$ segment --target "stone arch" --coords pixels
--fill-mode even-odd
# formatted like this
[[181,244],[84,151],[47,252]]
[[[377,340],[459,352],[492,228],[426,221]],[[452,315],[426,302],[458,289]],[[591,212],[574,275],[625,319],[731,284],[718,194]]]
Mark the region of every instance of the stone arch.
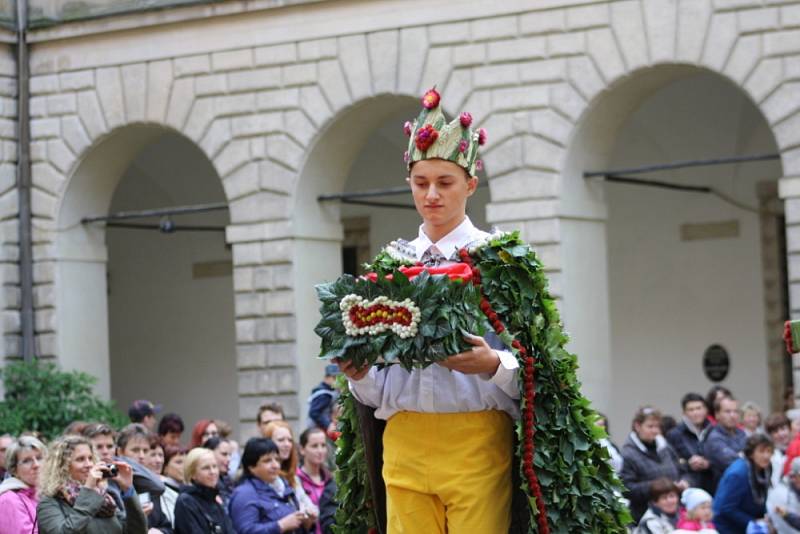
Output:
[[[203,159],[198,165],[207,165],[210,174],[218,179],[214,165],[203,154],[202,149],[171,128],[150,124],[137,124],[116,128],[84,151],[72,170],[58,205],[51,236],[50,256],[37,260],[37,271],[42,272],[45,268],[53,273],[48,302],[39,301],[37,312],[37,326],[40,343],[43,338],[50,340],[52,352],[63,366],[89,372],[98,378],[97,392],[108,397],[111,391],[111,368],[107,265],[109,260],[106,227],[101,224],[81,224],[82,217],[108,214],[115,193],[123,176],[140,152],[168,137],[179,141],[179,145],[189,147]],[[219,183],[219,195],[225,199],[225,192]]]
[[605,92],[612,90],[631,76],[659,67],[661,72],[652,75],[640,90],[643,94],[659,86],[658,76],[674,77],[690,72],[692,68],[706,69],[723,77],[740,88],[765,117],[783,154],[784,169],[788,176],[794,176],[800,159],[798,134],[800,85],[787,71],[790,67],[782,56],[792,52],[792,35],[777,33],[762,35],[754,32],[771,27],[763,19],[743,20],[742,14],[732,10],[721,10],[709,0],[681,3],[661,1],[626,0],[608,5],[609,27],[586,31],[586,54],[567,59],[565,82],[551,93],[551,103],[554,108],[578,122]]
[[[612,280],[619,286],[617,273],[620,265],[608,254],[612,243],[609,227],[613,214],[607,196],[608,186],[601,180],[586,180],[583,171],[613,168],[619,152],[617,143],[622,132],[631,127],[627,122],[640,108],[666,88],[701,78],[715,84],[721,94],[737,95],[743,107],[765,139],[757,152],[779,152],[778,132],[751,93],[728,75],[702,66],[662,62],[656,65],[639,68],[621,75],[600,90],[579,111],[577,124],[572,134],[561,171],[560,194],[560,248],[564,251],[563,270],[565,293],[565,319],[579,335],[574,338],[573,347],[578,354],[592,354],[591,358],[582,360],[586,385],[594,393],[593,400],[623,421],[631,414],[621,411],[622,402],[615,398],[617,387],[603,388],[600,384],[613,384],[616,375],[614,362],[621,353],[617,327],[613,328],[615,299],[623,298],[609,288]],[[742,390],[742,344],[735,356],[738,369],[731,387]],[[665,405],[672,405],[679,400],[675,394],[674,399],[654,390],[648,398]],[[708,153],[675,159],[709,158],[743,154],[737,146],[733,153]],[[700,356],[707,346],[695,347],[692,343],[701,344],[703,336],[687,334],[687,342]],[[697,367],[690,389],[701,389],[708,386]],[[759,218],[743,215],[742,228],[758,229]],[[766,365],[771,358],[764,361],[764,367],[747,371],[766,381]],[[765,339],[763,345],[755,343],[758,353],[770,354],[772,349]],[[724,327],[709,327],[709,337],[714,337],[712,331],[724,338]],[[748,238],[747,247],[760,244],[760,237]],[[770,169],[764,178],[775,180],[781,176]],[[580,251],[584,266],[575,263],[575,250]],[[768,327],[769,316],[765,313],[758,317]],[[758,286],[762,301],[753,303],[760,310],[765,300]],[[581,310],[569,305],[577,301],[582,302]],[[639,399],[643,392],[635,391],[629,395]],[[646,163],[661,163],[650,158]],[[754,254],[764,253],[756,247]],[[620,228],[618,220],[613,228]],[[747,393],[761,395],[761,391]],[[680,175],[669,178],[680,180]],[[747,229],[742,234],[752,235]]]

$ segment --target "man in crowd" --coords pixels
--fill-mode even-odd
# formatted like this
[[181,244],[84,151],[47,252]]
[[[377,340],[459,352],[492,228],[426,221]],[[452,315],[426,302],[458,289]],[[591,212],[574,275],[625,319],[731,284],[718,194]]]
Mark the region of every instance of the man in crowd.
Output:
[[687,473],[686,477],[691,486],[710,491],[712,484],[712,478],[709,460],[703,455],[702,450],[703,443],[711,428],[711,424],[707,417],[708,413],[704,398],[696,393],[687,393],[681,401],[683,413],[682,422],[666,434],[667,440],[677,454]]
[[316,426],[328,432],[336,430],[333,422],[333,412],[338,396],[338,392],[335,387],[336,378],[340,373],[338,366],[334,364],[325,366],[325,375],[323,380],[318,386],[314,388],[308,400],[309,410],[309,426]]
[[182,418],[178,415],[174,413],[168,413],[162,417],[158,425],[158,433],[159,437],[165,446],[168,445],[179,447],[181,443],[181,438],[185,428]]
[[110,426],[103,423],[96,423],[90,425],[83,430],[83,435],[89,439],[100,461],[109,464],[113,462],[116,450],[115,439],[115,432]]
[[262,437],[267,437],[265,433],[267,425],[273,421],[281,421],[285,420],[283,407],[279,404],[275,403],[269,403],[261,406],[259,409],[257,416],[257,424],[262,435]]
[[739,457],[739,453],[743,450],[747,437],[744,431],[738,428],[739,420],[738,402],[731,397],[723,397],[715,402],[715,416],[717,423],[708,434],[704,447],[704,452],[711,465],[712,477],[712,489],[716,490],[717,485],[727,467]]
[[136,423],[144,425],[149,432],[154,432],[156,427],[156,415],[161,409],[161,407],[154,404],[147,400],[136,400],[131,405],[128,412],[131,423]]
[[120,460],[129,464],[133,471],[133,486],[138,494],[148,493],[153,507],[147,518],[149,533],[154,534],[160,533],[167,534],[173,534],[172,526],[167,517],[161,509],[160,501],[165,489],[164,484],[161,479],[144,466],[145,461],[150,452],[150,438],[151,434],[143,424],[132,423],[121,430],[117,437],[117,453]]

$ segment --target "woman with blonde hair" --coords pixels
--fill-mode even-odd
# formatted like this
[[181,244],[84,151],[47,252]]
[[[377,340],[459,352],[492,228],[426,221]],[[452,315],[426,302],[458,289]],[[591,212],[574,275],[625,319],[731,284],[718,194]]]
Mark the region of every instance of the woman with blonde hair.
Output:
[[278,448],[281,467],[280,476],[284,478],[294,490],[300,505],[300,510],[307,513],[315,518],[319,516],[319,510],[305,491],[302,484],[296,475],[299,463],[299,455],[291,427],[286,421],[278,420],[269,423],[262,431],[264,437],[273,441]]
[[186,456],[184,467],[184,478],[188,486],[182,489],[175,506],[174,515],[174,528],[176,534],[234,534],[234,529],[221,503],[218,490],[219,472],[215,455],[212,450],[201,448],[193,448]]
[[[82,436],[69,435],[61,438],[52,444],[40,476],[41,499],[37,509],[40,534],[84,533],[89,534],[137,534],[147,532],[147,522],[133,486],[133,473],[131,467],[124,462],[102,463],[96,460],[89,440]],[[109,478],[120,487],[125,510],[119,510],[107,488]]]
[[18,532],[28,534],[35,534],[39,531],[36,519],[36,511],[38,500],[37,490],[39,483],[38,479],[40,468],[46,453],[46,447],[40,440],[31,436],[23,436],[16,440],[6,449],[6,467],[9,476],[0,485],[0,533]]
[[741,413],[742,429],[744,430],[748,437],[756,433],[764,433],[764,430],[762,426],[762,412],[759,406],[755,402],[749,401],[744,403],[740,409]]

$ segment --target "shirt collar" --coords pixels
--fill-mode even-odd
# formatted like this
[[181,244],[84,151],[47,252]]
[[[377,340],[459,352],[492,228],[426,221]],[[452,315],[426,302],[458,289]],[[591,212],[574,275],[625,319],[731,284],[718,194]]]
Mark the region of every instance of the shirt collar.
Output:
[[451,258],[457,250],[474,240],[474,235],[477,230],[467,215],[464,220],[453,230],[435,243],[430,240],[423,230],[424,225],[420,225],[418,235],[416,250],[417,260],[421,259],[422,256],[433,244],[445,258]]

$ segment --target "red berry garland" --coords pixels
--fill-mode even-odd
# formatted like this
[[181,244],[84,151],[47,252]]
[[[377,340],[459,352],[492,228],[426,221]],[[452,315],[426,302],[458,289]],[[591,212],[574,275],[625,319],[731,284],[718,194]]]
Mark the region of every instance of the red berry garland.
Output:
[[[524,393],[526,402],[522,413],[524,433],[522,463],[523,472],[529,487],[535,498],[538,511],[537,521],[539,528],[539,534],[549,534],[549,528],[543,494],[533,465],[534,451],[535,416],[535,388],[534,379],[535,373],[534,358],[528,355],[527,349],[516,338],[512,343],[512,347],[517,350],[523,362],[523,375]],[[498,335],[505,331],[506,329],[480,287],[481,277],[479,272],[467,250],[462,248],[459,252],[462,261],[471,267],[473,271],[472,283],[481,290],[480,308],[489,320],[493,328]]]

